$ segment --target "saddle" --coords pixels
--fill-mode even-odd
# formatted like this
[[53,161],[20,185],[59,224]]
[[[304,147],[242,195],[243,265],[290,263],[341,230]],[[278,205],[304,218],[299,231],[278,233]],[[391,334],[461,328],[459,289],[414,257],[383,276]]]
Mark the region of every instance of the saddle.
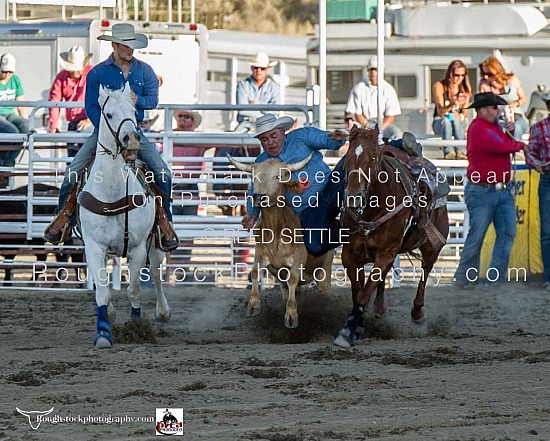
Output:
[[[88,171],[93,163],[93,158],[83,169],[79,176],[78,182],[72,189],[59,213],[45,230],[47,231],[61,231],[60,235],[53,240],[54,234],[50,233],[51,238],[47,240],[57,243],[65,242],[71,235],[73,215],[76,211],[76,226],[79,230],[78,211],[78,205],[81,205],[90,211],[100,215],[112,216],[127,212],[143,205],[145,199],[151,195],[157,195],[165,199],[172,199],[154,182],[148,182],[146,178],[146,170],[142,167],[137,167],[137,178],[144,190],[144,195],[129,195],[110,203],[100,201],[91,194],[82,190],[85,183]],[[159,198],[155,198],[155,223],[153,229],[156,247],[164,251],[168,251],[162,246],[162,238],[175,234],[166,215]]]
[[[426,235],[426,237],[435,248],[442,246],[446,241],[435,227],[430,219],[430,214],[436,209],[446,205],[446,197],[450,191],[450,187],[446,180],[441,182],[437,168],[433,163],[423,157],[411,156],[399,149],[386,145],[381,150],[384,159],[393,169],[398,171],[400,177],[407,195],[411,197],[413,202],[413,216],[414,222]],[[427,202],[424,206],[420,203],[420,196],[424,196]]]

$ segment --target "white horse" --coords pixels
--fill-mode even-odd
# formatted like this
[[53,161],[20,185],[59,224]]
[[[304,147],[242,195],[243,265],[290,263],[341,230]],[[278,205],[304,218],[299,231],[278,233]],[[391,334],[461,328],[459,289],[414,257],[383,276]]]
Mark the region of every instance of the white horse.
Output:
[[[140,276],[146,275],[155,282],[157,295],[156,318],[162,321],[169,321],[171,312],[162,288],[160,268],[165,254],[151,243],[155,212],[154,197],[145,190],[136,177],[135,169],[131,165],[139,148],[139,138],[134,107],[129,86],[127,82],[123,89],[113,91],[101,86],[99,97],[101,116],[96,157],[78,200],[80,207],[80,222],[89,272],[96,286],[97,319],[96,348],[108,348],[112,346],[110,318],[114,320],[114,310],[106,276],[106,266],[108,255],[127,256],[129,268],[129,285],[127,291],[131,304],[131,313],[133,320],[141,317],[141,301]],[[149,255],[149,271],[145,266]]]

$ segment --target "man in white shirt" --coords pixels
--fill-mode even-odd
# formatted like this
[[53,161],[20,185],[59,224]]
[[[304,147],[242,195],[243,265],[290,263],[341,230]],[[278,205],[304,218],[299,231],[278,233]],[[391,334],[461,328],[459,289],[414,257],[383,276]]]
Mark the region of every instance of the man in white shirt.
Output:
[[[355,115],[355,120],[363,127],[373,126],[377,123],[378,113],[378,64],[377,55],[370,58],[367,66],[368,72],[368,77],[354,85],[349,96],[345,112]],[[380,82],[380,86],[383,92],[383,119],[382,132],[384,138],[393,139],[397,139],[402,137],[402,131],[394,124],[394,117],[401,114],[401,110],[395,89],[386,81],[382,79]]]

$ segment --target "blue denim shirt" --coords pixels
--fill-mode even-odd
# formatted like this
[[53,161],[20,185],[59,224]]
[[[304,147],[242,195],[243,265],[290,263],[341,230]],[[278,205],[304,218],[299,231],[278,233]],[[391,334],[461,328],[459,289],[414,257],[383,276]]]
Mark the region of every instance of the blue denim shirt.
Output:
[[136,110],[136,116],[138,122],[142,121],[144,116],[144,109],[154,109],[158,103],[158,92],[159,85],[158,80],[152,68],[146,63],[134,58],[132,59],[130,71],[126,80],[122,71],[114,62],[114,57],[112,53],[108,59],[98,64],[88,73],[86,87],[85,107],[86,113],[96,129],[98,129],[101,115],[101,110],[98,102],[100,85],[114,90],[121,89],[128,81],[132,91],[137,95]]
[[[236,104],[249,104],[250,100],[254,101],[254,104],[278,104],[280,100],[280,92],[279,85],[270,78],[267,78],[266,82],[259,88],[253,78],[251,75],[237,84],[237,91]],[[246,120],[255,119],[261,116],[263,112],[255,111],[239,111],[237,118],[238,123]]]
[[[307,158],[313,151],[313,157],[305,167],[298,171],[291,174],[291,178],[298,181],[299,177],[307,177],[311,185],[301,193],[294,193],[287,190],[285,194],[285,198],[287,205],[299,214],[307,207],[309,198],[324,189],[330,176],[330,169],[323,159],[320,149],[337,150],[346,143],[346,140],[338,141],[329,138],[330,133],[313,127],[305,127],[293,131],[286,135],[284,144],[279,154],[274,156],[264,152],[256,158],[255,163],[263,162],[269,159],[277,159],[287,164],[295,163]],[[253,215],[257,218],[261,210],[257,207],[252,207],[251,198],[247,198],[247,214]],[[253,195],[253,185],[249,184],[248,195]]]

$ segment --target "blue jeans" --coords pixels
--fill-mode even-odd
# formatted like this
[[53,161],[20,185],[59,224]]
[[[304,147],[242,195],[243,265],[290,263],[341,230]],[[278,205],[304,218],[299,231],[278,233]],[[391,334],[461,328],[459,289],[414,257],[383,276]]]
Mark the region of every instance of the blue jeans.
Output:
[[340,228],[339,220],[336,219],[340,211],[340,202],[344,200],[344,193],[346,184],[344,167],[345,157],[340,160],[331,173],[330,177],[323,191],[318,194],[318,205],[313,207],[306,207],[300,214],[301,225],[304,230],[303,237],[304,243],[309,253],[315,256],[320,256],[332,249],[336,248],[341,244],[336,240],[339,240]]
[[[67,151],[68,157],[75,157],[76,154],[82,145],[81,143],[73,143],[67,145]],[[80,121],[79,121],[68,122],[68,126],[67,130],[70,131],[77,131],[77,126]]]
[[544,282],[550,282],[550,174],[541,174],[538,190],[540,221],[540,237],[542,257],[544,272]]
[[[15,113],[10,113],[12,114],[0,116],[0,133],[28,133],[28,121]],[[18,150],[0,152],[0,166],[13,167],[16,159],[23,146]],[[12,145],[12,143],[5,143],[5,145]]]
[[[80,174],[85,166],[94,156],[94,151],[97,145],[98,135],[98,130],[96,129],[85,142],[75,156],[69,167],[67,167],[62,185],[60,189],[59,202],[59,209],[61,209],[64,205],[69,193],[76,183]],[[140,128],[139,133],[141,140],[138,155],[141,160],[145,162],[154,175],[155,183],[169,196],[171,195],[172,181],[172,177],[171,172],[166,164],[159,154],[154,146],[143,133]],[[172,216],[170,206],[170,201],[163,197],[163,203],[168,219],[172,222]]]
[[[465,131],[466,125],[465,121],[459,119],[455,119],[451,122],[447,117],[435,117],[432,126],[434,133],[441,136],[443,140],[451,140],[453,137],[457,140],[465,140]],[[443,146],[443,154],[445,155],[453,151],[464,153],[465,151],[464,147],[457,147]]]
[[[484,239],[489,225],[493,222],[496,234],[490,267],[498,271],[498,283],[506,281],[509,258],[516,233],[516,209],[514,199],[509,186],[504,192],[471,183],[467,183],[465,189],[465,201],[468,211],[470,226],[462,252],[460,262],[454,277],[457,284],[464,285],[475,280],[479,277],[480,261],[480,255]],[[496,274],[493,270],[488,273],[491,279],[495,279]]]

